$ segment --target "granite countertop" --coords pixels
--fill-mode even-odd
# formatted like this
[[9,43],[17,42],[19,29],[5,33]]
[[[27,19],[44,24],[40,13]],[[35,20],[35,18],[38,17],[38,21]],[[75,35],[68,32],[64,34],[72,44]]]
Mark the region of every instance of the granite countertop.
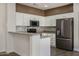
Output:
[[40,33],[56,33],[56,31],[43,31]]
[[9,33],[19,34],[30,35],[39,34],[41,33],[33,33],[21,32],[10,32]]
[[[36,35],[40,35],[41,40],[43,38],[49,38],[47,37],[52,38],[48,35],[43,35],[43,33],[46,33],[47,34],[46,32],[38,33],[33,33],[21,32],[8,32],[14,34],[26,35],[31,36]],[[48,31],[48,34],[55,34],[56,33],[49,33]]]
[[51,36],[40,36],[40,38],[46,38]]
[[50,30],[49,32],[45,31],[46,32],[38,32],[34,33],[22,32],[10,32],[8,33],[13,33],[24,34],[37,34],[48,33],[57,33],[54,31],[51,32]]

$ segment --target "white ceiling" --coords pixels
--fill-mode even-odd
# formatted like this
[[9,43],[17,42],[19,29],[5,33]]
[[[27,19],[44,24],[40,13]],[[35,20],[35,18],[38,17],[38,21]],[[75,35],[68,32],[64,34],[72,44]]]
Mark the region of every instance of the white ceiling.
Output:
[[32,7],[33,7],[44,10],[54,8],[62,6],[69,4],[70,3],[22,3],[20,4],[26,5]]

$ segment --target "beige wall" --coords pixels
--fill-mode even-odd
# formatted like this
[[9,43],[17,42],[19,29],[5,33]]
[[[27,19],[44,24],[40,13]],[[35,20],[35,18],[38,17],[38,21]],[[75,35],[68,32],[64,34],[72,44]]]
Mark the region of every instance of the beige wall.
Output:
[[[12,34],[8,33],[8,29],[9,27],[7,25],[8,21],[8,17],[11,17],[10,21],[11,19],[14,20],[13,18],[14,18],[12,15],[8,16],[7,7],[8,9],[7,4],[5,3],[0,3],[0,52],[5,51],[10,52],[14,51],[14,36]],[[10,10],[13,11],[11,10],[13,7],[10,8],[9,6],[10,9],[8,11]],[[12,3],[10,6],[13,5]],[[9,23],[10,28],[11,26]],[[12,14],[14,14],[13,12]],[[12,20],[12,22],[13,22],[13,21]],[[12,29],[13,28],[11,28],[11,29]]]
[[7,36],[6,38],[7,29],[7,25],[6,27],[7,22],[6,17],[6,4],[4,4],[0,3],[0,51],[5,51],[6,49],[6,42]]
[[15,32],[16,29],[15,24],[16,26],[15,22],[16,24],[15,20],[16,22],[16,16],[15,12],[16,10],[15,5],[17,4],[13,3],[8,3],[6,6],[7,12],[6,16],[7,14],[7,25],[6,23],[7,27],[7,43],[6,41],[7,45],[7,49],[6,47],[7,52],[13,52],[14,50],[14,35],[9,33],[9,31],[11,31]]
[[75,51],[79,51],[79,3],[75,3],[74,6],[74,49]]

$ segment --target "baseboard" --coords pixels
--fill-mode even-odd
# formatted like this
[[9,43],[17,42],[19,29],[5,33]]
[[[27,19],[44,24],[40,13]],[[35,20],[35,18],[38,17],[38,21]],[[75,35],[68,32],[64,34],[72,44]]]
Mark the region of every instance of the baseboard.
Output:
[[5,51],[0,51],[0,53],[8,53]]
[[21,54],[16,51],[13,51],[20,56],[23,56]]
[[74,49],[74,51],[78,51],[79,53],[79,49]]
[[51,45],[51,47],[55,47],[56,49],[56,46]]
[[15,52],[13,51],[5,51],[8,53]]

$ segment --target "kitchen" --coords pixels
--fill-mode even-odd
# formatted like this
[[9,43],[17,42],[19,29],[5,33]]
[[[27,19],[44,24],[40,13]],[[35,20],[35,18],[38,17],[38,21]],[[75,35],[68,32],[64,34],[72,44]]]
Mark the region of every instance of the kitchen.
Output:
[[[45,32],[49,32],[47,33],[47,37],[48,37],[48,35],[53,35],[54,36],[53,41],[55,41],[55,34],[52,34],[51,31],[55,33],[55,26],[51,26],[52,23],[47,24],[46,22],[51,22],[51,20],[48,20],[45,22],[45,17],[42,16],[39,16],[39,15],[34,15],[34,14],[27,14],[27,13],[16,12],[16,31],[15,32],[10,32],[10,33],[17,33],[13,35],[17,35],[15,38],[16,39],[16,37],[17,37],[17,41],[19,41],[19,39],[21,39],[21,38],[19,38],[17,36],[19,36],[19,34],[18,33],[20,33],[20,36],[21,34],[23,35],[23,34],[26,34],[27,38],[30,38],[32,35],[35,35],[36,37],[37,38],[40,35],[41,36],[41,39],[43,39],[43,37],[45,38],[44,35],[46,35]],[[15,44],[16,44],[16,46],[14,46],[19,48],[19,50],[16,48],[16,53],[19,53],[21,55],[22,53],[19,52],[17,51],[21,51],[22,49],[20,50],[20,48],[22,48],[22,47],[18,47],[17,45],[21,46],[22,44],[20,44],[16,42]],[[16,5],[17,6],[17,9],[19,9],[19,6],[21,8],[19,4]],[[37,45],[37,43],[36,43],[33,47],[35,50],[37,49],[37,46],[36,49],[34,48],[35,45]],[[48,55],[50,55],[50,53],[48,53],[48,54],[44,52],[42,52]],[[36,39],[35,39],[35,42],[38,42],[38,41],[36,41]],[[52,44],[55,46],[55,43]],[[50,48],[47,48],[50,51]],[[38,55],[38,54],[35,54],[35,52],[34,53],[35,55]],[[50,42],[50,40],[49,41],[48,40],[46,42],[48,41],[48,42]],[[42,46],[42,42],[40,42]],[[23,53],[24,56],[26,53],[24,54],[24,52]],[[49,29],[51,29],[50,31]],[[54,31],[52,31],[53,29]],[[44,34],[42,35],[42,33]],[[50,46],[47,46],[50,47]],[[25,51],[25,50],[22,50]],[[26,39],[25,40],[26,41]],[[29,49],[31,49],[29,48]],[[24,5],[23,5],[24,6]],[[25,6],[26,7],[26,6]],[[18,11],[18,10],[17,10]],[[55,24],[54,24],[55,25]],[[17,34],[18,34],[18,35]],[[37,36],[36,35],[37,35]],[[43,37],[42,36],[43,36]],[[43,41],[43,40],[42,40]],[[24,42],[23,42],[24,43]],[[33,42],[32,42],[33,43]],[[25,44],[26,44],[26,43]],[[50,44],[50,43],[49,43]],[[33,44],[32,44],[33,45]],[[37,51],[36,52],[37,52]],[[41,52],[40,52],[41,53]]]
[[[26,4],[28,3],[23,4],[22,2],[22,4],[16,3],[17,4],[13,3],[15,4],[7,4],[7,11],[6,9],[7,13],[6,12],[7,18],[6,16],[7,20],[7,38],[6,36],[7,40],[5,41],[7,41],[5,45],[3,46],[7,48],[2,49],[4,50],[2,51],[7,51],[7,53],[14,52],[20,55],[25,56],[49,56],[51,55],[51,51],[49,50],[53,50],[50,48],[52,47],[56,48],[57,46],[57,41],[56,43],[57,39],[55,38],[57,38],[56,34],[58,33],[56,33],[57,25],[56,20],[59,19],[69,19],[69,20],[73,18],[74,18],[73,20],[74,24],[73,22],[74,28],[74,30],[71,29],[72,33],[73,32],[75,33],[70,37],[74,36],[73,42],[75,43],[71,43],[74,47],[73,49],[69,48],[72,50],[74,49],[74,51],[78,51],[78,34],[77,36],[78,32],[77,27],[74,26],[78,26],[78,11],[75,11],[78,9],[78,5],[76,4],[68,4],[64,3],[66,4],[63,3],[53,6],[54,5],[49,3],[48,5],[47,3],[47,5],[51,7],[47,9],[45,9],[47,8],[46,5],[46,4],[34,4],[35,3],[31,4],[33,3]],[[43,6],[45,5],[45,7],[46,8],[42,7],[38,6],[40,5],[44,5]],[[42,44],[46,44],[46,46],[44,45]],[[74,21],[74,19],[75,19],[77,20]],[[61,45],[63,44],[58,43]],[[63,23],[62,21],[61,25]],[[62,46],[58,47],[59,48]],[[63,27],[62,25],[61,27]],[[73,27],[72,25],[71,27]],[[36,39],[37,37],[37,41]]]

